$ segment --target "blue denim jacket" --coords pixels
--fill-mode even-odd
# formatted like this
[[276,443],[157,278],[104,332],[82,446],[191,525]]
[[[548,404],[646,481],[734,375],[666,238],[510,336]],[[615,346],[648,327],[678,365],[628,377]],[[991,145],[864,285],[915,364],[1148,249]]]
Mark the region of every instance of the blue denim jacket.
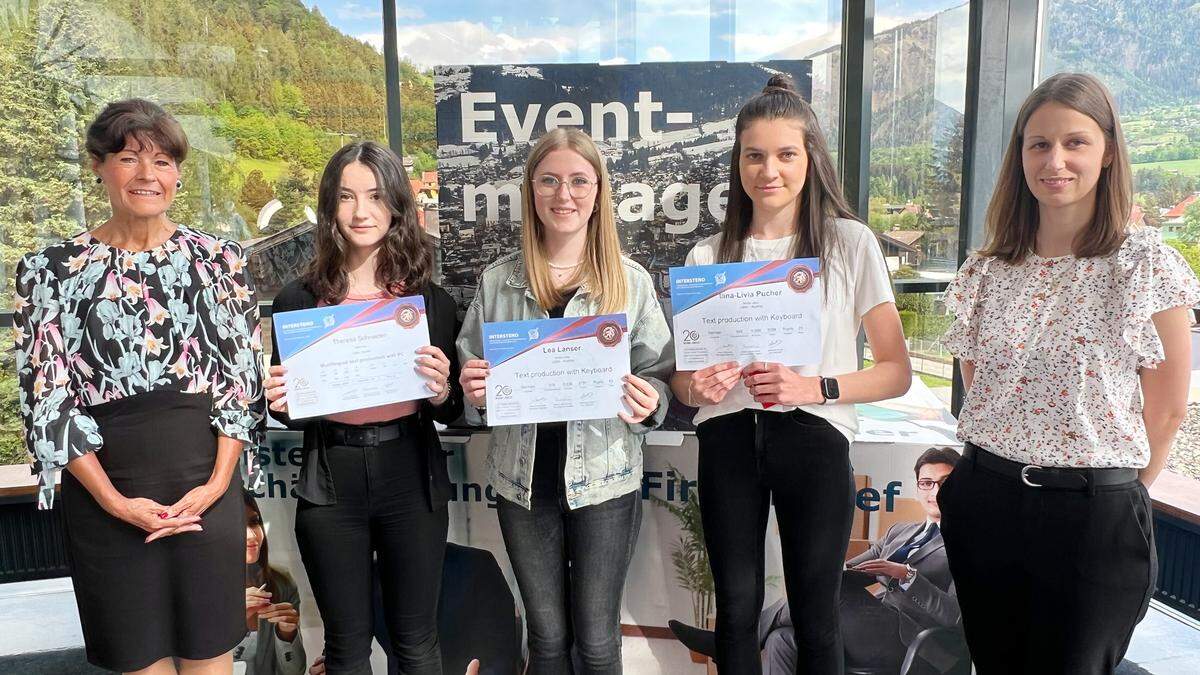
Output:
[[[626,312],[630,332],[631,372],[649,382],[659,392],[659,408],[650,418],[631,426],[618,418],[572,421],[566,424],[567,454],[565,464],[566,501],[571,509],[597,504],[639,489],[642,477],[642,445],[644,434],[662,423],[668,407],[669,389],[666,382],[674,366],[673,342],[649,273],[635,261],[622,257],[628,289]],[[503,257],[484,270],[456,343],[461,363],[482,357],[481,323],[546,318],[549,314],[539,306],[527,283],[520,251]],[[510,501],[530,508],[535,450],[536,424],[497,426],[491,430],[488,458],[489,481],[498,494]],[[565,308],[564,317],[594,315],[600,310],[585,287],[581,287]]]

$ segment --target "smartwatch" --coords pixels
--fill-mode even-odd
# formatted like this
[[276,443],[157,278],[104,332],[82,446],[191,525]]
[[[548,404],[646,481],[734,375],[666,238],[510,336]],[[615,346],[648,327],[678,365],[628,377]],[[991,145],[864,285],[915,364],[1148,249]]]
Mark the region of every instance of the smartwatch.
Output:
[[840,396],[840,392],[837,380],[833,378],[820,377],[820,388],[826,404],[836,401]]

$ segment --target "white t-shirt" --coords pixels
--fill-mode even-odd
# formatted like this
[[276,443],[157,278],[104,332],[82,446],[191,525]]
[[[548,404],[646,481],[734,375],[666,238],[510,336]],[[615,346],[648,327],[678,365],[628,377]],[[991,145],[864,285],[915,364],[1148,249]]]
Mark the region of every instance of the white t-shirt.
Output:
[[[858,370],[857,340],[862,316],[877,305],[895,300],[882,252],[874,234],[868,227],[854,220],[836,219],[835,225],[840,243],[831,254],[820,273],[823,283],[828,285],[821,316],[822,357],[819,365],[793,367],[794,371],[806,376],[835,377]],[[754,399],[740,380],[719,404],[701,407],[693,420],[697,425],[710,418],[746,409],[764,410]],[[857,415],[853,404],[801,405],[804,411],[826,419],[853,443],[858,426]],[[743,262],[789,258],[795,236],[773,240],[745,239]],[[721,236],[719,232],[697,243],[686,258],[686,266],[715,264]],[[768,412],[789,412],[796,406],[771,406]]]

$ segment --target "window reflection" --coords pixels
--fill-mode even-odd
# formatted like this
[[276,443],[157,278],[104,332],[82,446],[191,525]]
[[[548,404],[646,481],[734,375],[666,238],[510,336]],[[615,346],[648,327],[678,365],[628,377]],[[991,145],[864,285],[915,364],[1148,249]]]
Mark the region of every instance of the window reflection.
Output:
[[968,18],[968,4],[960,0],[938,3],[893,0],[876,3],[870,173],[869,224],[878,234],[893,275],[899,279],[951,280],[956,269],[962,168]]

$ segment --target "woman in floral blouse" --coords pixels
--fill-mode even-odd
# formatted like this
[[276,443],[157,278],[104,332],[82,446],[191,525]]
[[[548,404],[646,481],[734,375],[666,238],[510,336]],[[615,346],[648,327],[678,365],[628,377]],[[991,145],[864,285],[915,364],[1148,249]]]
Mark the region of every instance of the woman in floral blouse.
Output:
[[57,475],[62,467],[62,498],[73,580],[89,662],[110,670],[156,674],[181,672],[231,673],[231,651],[245,633],[244,590],[245,513],[235,472],[241,452],[257,445],[263,416],[258,315],[241,248],[237,245],[171,222],[167,216],[189,145],[179,123],[154,103],[132,98],[108,105],[87,130],[87,147],[97,179],[108,193],[113,217],[91,231],[25,256],[17,268],[15,326],[22,409],[27,440],[40,478],[39,506],[51,507]]
[[1163,243],[1156,228],[1128,229],[1132,200],[1131,172],[1117,113],[1107,89],[1091,75],[1059,74],[1037,86],[1020,111],[987,217],[989,242],[967,260],[946,294],[946,305],[957,318],[945,337],[946,347],[960,359],[967,394],[959,419],[959,438],[965,442],[965,455],[939,493],[943,534],[972,656],[979,673],[1111,673],[1122,658],[1135,625],[1145,613],[1157,573],[1148,488],[1165,464],[1172,440],[1185,413],[1190,369],[1189,307],[1200,302],[1200,284],[1177,252]]

